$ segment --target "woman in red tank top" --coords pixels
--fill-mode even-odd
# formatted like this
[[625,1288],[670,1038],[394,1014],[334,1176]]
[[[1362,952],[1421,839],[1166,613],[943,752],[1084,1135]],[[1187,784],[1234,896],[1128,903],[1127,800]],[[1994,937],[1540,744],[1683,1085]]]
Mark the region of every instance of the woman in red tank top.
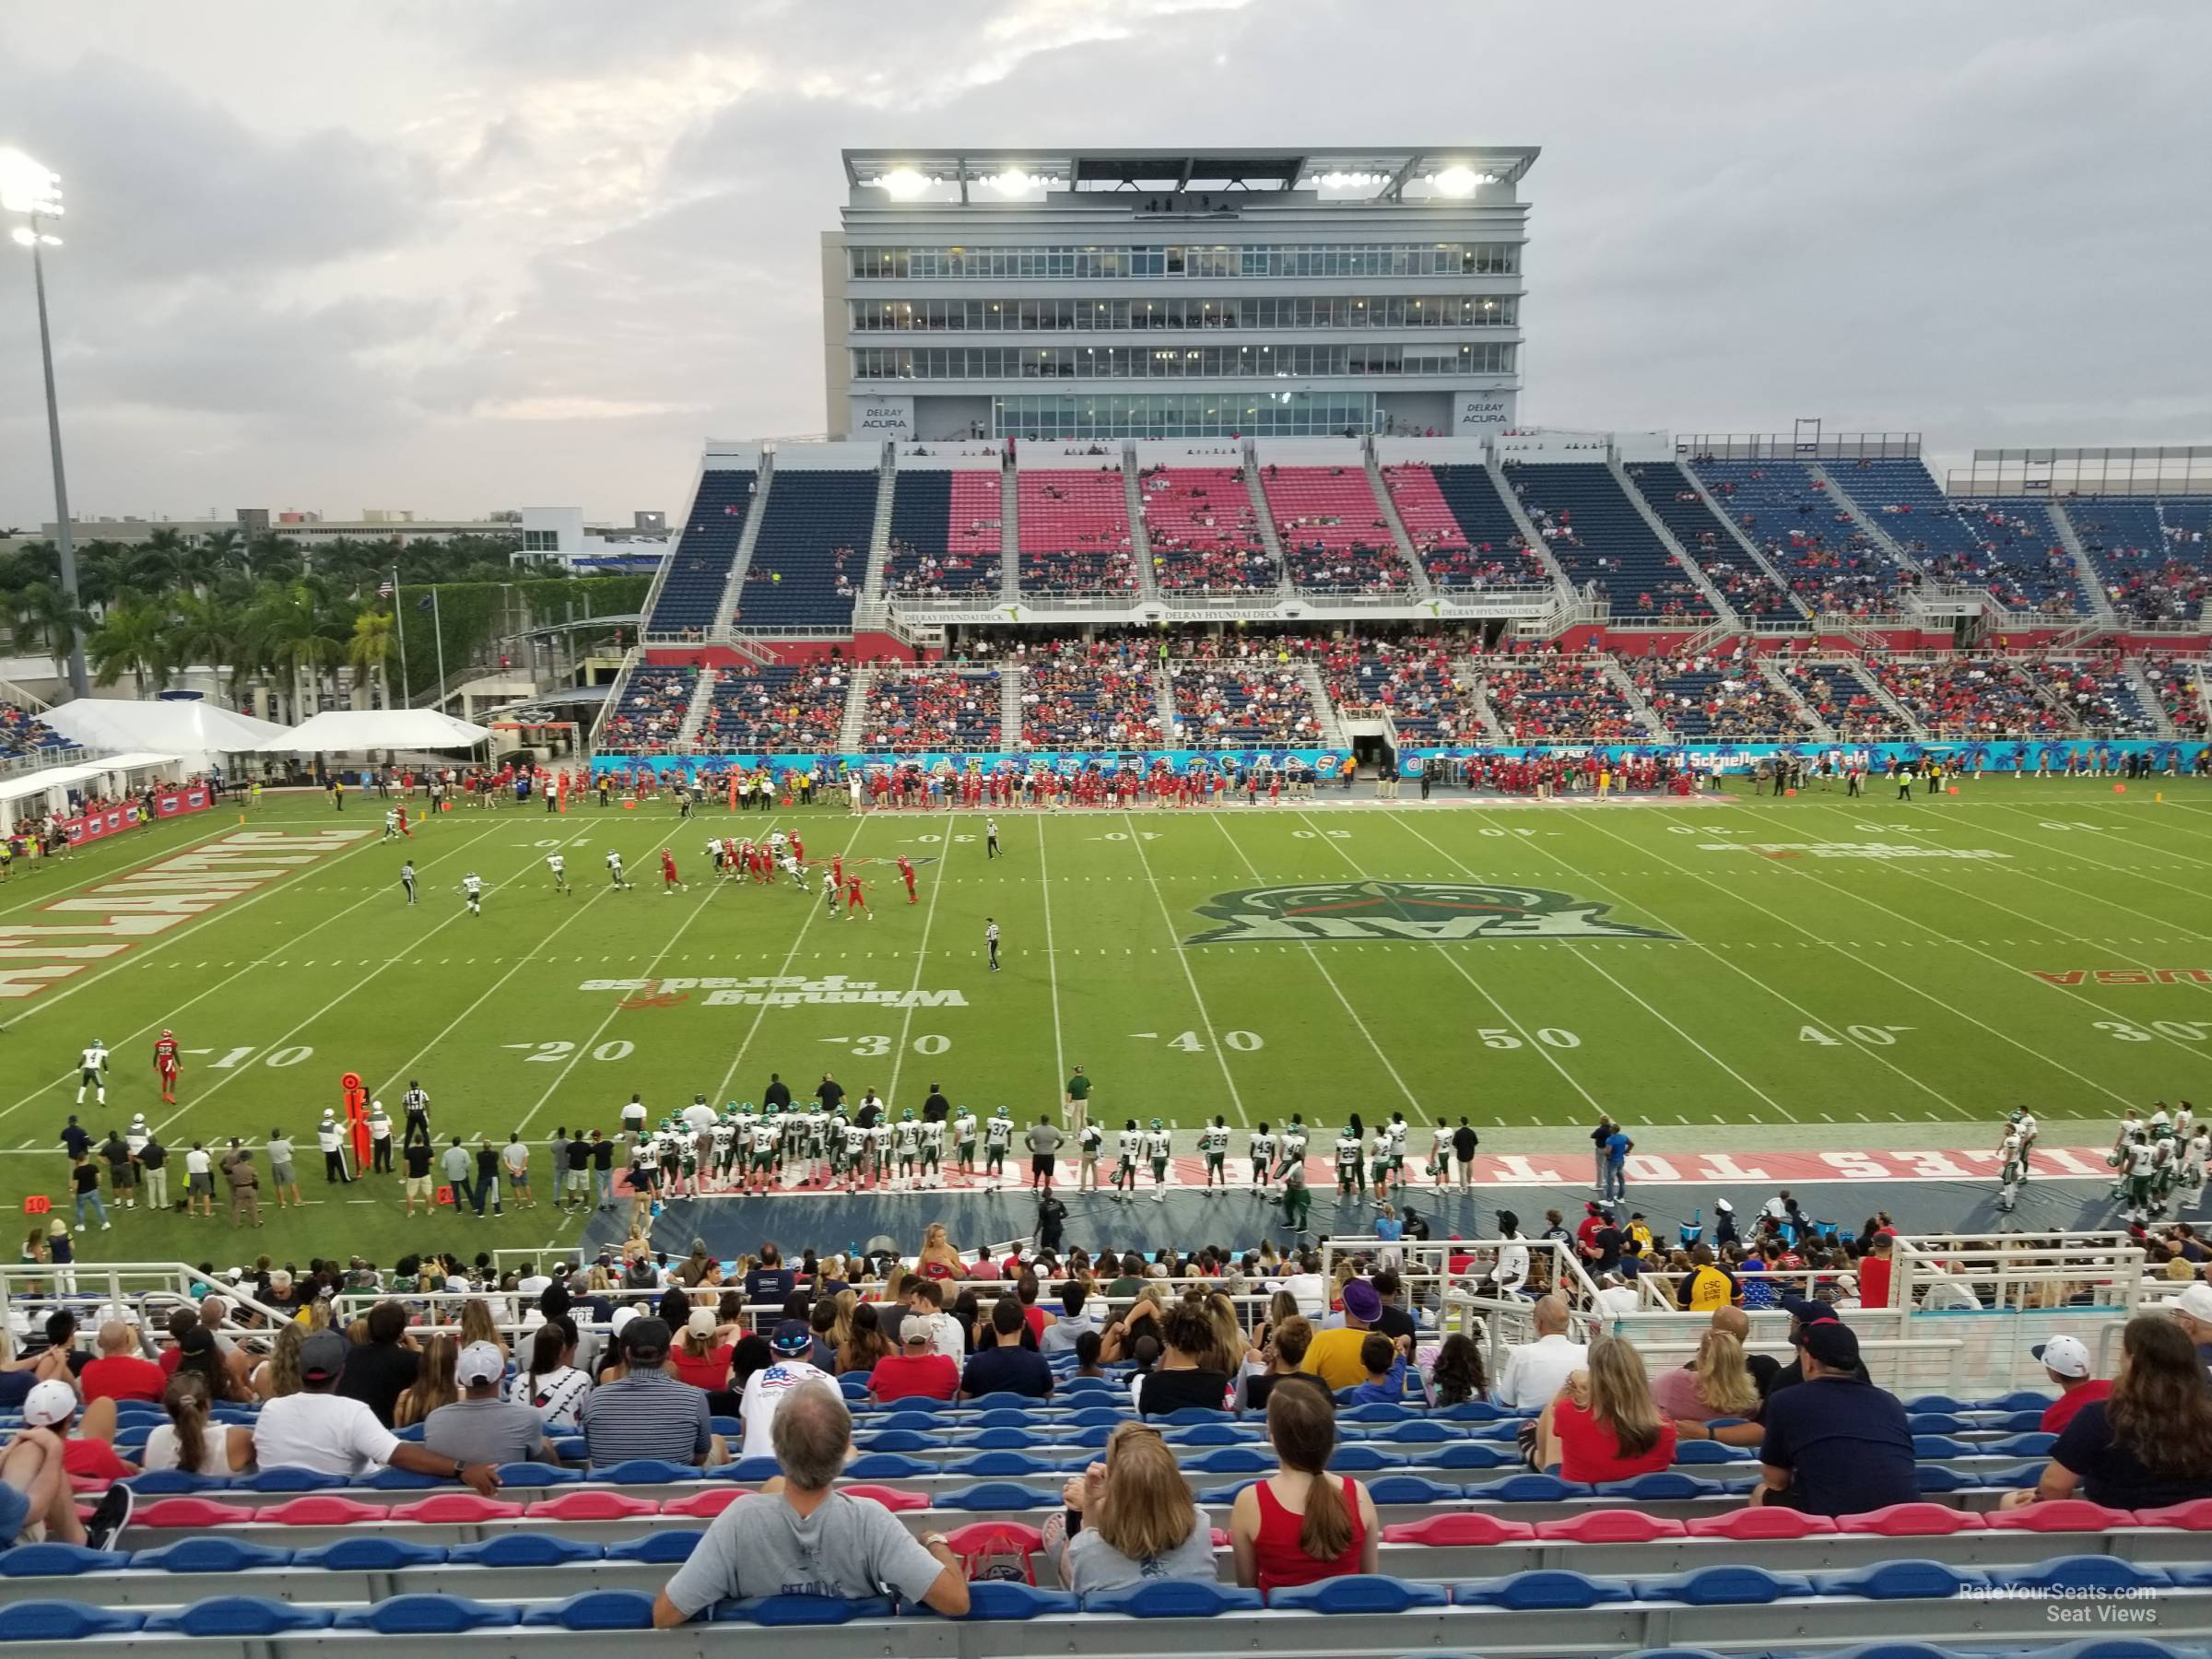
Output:
[[1377,1570],[1380,1530],[1371,1498],[1359,1480],[1330,1476],[1326,1467],[1335,1444],[1335,1405],[1328,1393],[1312,1380],[1286,1377],[1267,1396],[1267,1431],[1281,1465],[1277,1475],[1242,1489],[1234,1502],[1230,1527],[1239,1584],[1265,1591]]

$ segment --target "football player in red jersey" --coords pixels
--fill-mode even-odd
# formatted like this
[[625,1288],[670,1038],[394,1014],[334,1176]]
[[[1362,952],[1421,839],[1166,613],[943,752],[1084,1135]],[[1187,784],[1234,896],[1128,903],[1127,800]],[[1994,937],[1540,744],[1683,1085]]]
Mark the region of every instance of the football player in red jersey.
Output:
[[161,1098],[165,1103],[175,1103],[175,1088],[180,1066],[180,1049],[171,1030],[164,1028],[155,1046],[154,1062],[159,1082]]
[[[867,912],[862,878],[855,874],[847,881],[847,905],[846,919],[850,919],[854,912]],[[867,918],[872,924],[872,912],[868,912]]]
[[673,853],[665,847],[659,854],[663,872],[665,891],[672,893],[682,887]]
[[910,905],[917,903],[915,871],[907,855],[900,854],[896,861],[898,869],[908,891]]

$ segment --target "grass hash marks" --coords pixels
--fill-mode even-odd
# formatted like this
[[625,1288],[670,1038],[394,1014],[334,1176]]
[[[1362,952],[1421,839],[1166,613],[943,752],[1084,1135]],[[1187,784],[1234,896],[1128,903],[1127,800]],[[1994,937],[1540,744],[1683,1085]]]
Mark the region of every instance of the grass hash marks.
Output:
[[[1956,1121],[1971,1145],[2016,1100],[2061,1117],[2193,1093],[2212,1047],[2212,789],[2185,779],[2114,796],[2108,782],[1971,781],[1941,803],[1848,802],[1841,796],[1456,812],[1314,808],[1001,816],[1002,858],[984,858],[980,817],[794,811],[774,821],[806,840],[815,890],[716,882],[702,852],[709,834],[764,832],[769,821],[711,808],[688,825],[669,807],[446,813],[398,847],[371,842],[258,889],[85,975],[66,999],[19,999],[1,1044],[0,1202],[65,1189],[55,1138],[73,1099],[76,1052],[95,1034],[114,1047],[109,1109],[83,1114],[96,1135],[140,1112],[164,1120],[149,1065],[151,1031],[171,1023],[189,1053],[171,1145],[287,1131],[304,1145],[346,1070],[431,1090],[437,1132],[540,1139],[559,1124],[608,1127],[633,1089],[658,1116],[704,1091],[756,1100],[772,1070],[804,1095],[824,1071],[915,1108],[932,1082],[982,1113],[1005,1103],[1024,1124],[1056,1106],[1066,1066],[1088,1068],[1100,1122],[1310,1119],[1472,1117],[1493,1140],[1584,1123],[1601,1104],[1632,1124]],[[295,1256],[329,1249],[332,1215],[367,1254],[453,1242],[453,1222],[404,1222],[394,1182],[325,1188],[307,1159],[307,1217],[271,1217],[259,1242]],[[159,825],[10,885],[18,923],[74,892],[209,838],[205,821]],[[208,1225],[135,1214],[90,1242],[93,1256],[208,1256]],[[868,886],[871,923],[824,912],[818,865],[843,848]],[[382,828],[374,802],[337,821],[319,799],[273,800],[253,829]],[[487,1242],[536,1244],[555,1230],[546,1215],[468,1226]],[[465,915],[456,886],[472,866],[489,883],[481,920]],[[410,853],[422,871],[422,904],[406,908],[394,875]],[[666,842],[688,886],[664,898],[654,849]],[[922,902],[908,906],[891,858],[916,859]],[[608,889],[604,854],[622,851],[636,888]],[[1001,925],[1005,971],[986,971],[985,919]],[[574,895],[556,892],[543,860],[559,847]]]

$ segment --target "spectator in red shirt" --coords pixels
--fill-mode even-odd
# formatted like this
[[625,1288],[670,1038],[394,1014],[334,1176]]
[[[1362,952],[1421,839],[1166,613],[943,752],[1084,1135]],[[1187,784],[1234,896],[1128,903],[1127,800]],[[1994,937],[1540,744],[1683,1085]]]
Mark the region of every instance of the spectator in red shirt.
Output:
[[933,1327],[928,1320],[915,1319],[901,1324],[901,1352],[878,1360],[869,1376],[869,1394],[879,1405],[908,1398],[951,1399],[959,1387],[959,1367],[950,1356],[932,1353]]
[[1667,1468],[1673,1462],[1677,1439],[1674,1423],[1661,1417],[1653,1400],[1648,1376],[1639,1352],[1626,1339],[1603,1335],[1591,1344],[1586,1370],[1573,1373],[1539,1418],[1536,1436],[1538,1465],[1571,1482],[1589,1483],[1623,1479]]
[[2086,1346],[2074,1336],[2061,1335],[2031,1348],[2032,1355],[2042,1363],[2050,1379],[2061,1391],[2060,1397],[2045,1407],[2039,1425],[2041,1433],[2060,1433],[2085,1406],[2109,1397],[2113,1384],[2108,1380],[2093,1379],[2091,1359]]
[[1888,1308],[1890,1304],[1895,1229],[1885,1228],[1877,1232],[1869,1249],[1859,1263],[1860,1297],[1861,1306],[1868,1309]]
[[100,1325],[97,1339],[99,1357],[86,1365],[79,1379],[86,1405],[101,1399],[134,1400],[158,1404],[161,1401],[168,1379],[161,1366],[136,1354],[132,1328],[118,1320],[109,1320]]

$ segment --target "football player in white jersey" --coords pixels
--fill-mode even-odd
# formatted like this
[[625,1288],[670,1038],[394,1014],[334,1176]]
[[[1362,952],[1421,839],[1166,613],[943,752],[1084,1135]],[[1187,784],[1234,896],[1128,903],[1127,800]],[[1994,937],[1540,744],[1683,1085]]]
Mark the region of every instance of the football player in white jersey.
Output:
[[1150,1126],[1144,1137],[1144,1150],[1152,1169],[1155,1185],[1154,1197],[1156,1202],[1164,1204],[1171,1148],[1171,1135],[1159,1118],[1155,1117],[1150,1122]]
[[1268,1188],[1277,1139],[1264,1120],[1249,1135],[1248,1147],[1252,1169],[1253,1184],[1255,1191],[1264,1194]]
[[1200,1149],[1204,1159],[1206,1189],[1212,1191],[1218,1187],[1225,1191],[1227,1185],[1225,1163],[1230,1137],[1224,1117],[1218,1115],[1212,1124],[1202,1126],[1199,1137]]
[[109,1053],[103,1042],[96,1038],[81,1052],[79,1083],[76,1098],[76,1103],[83,1104],[87,1088],[95,1088],[97,1103],[105,1106],[105,1074],[109,1065]]
[[923,1122],[921,1128],[920,1163],[922,1185],[942,1189],[945,1185],[943,1161],[947,1126],[942,1119]]

